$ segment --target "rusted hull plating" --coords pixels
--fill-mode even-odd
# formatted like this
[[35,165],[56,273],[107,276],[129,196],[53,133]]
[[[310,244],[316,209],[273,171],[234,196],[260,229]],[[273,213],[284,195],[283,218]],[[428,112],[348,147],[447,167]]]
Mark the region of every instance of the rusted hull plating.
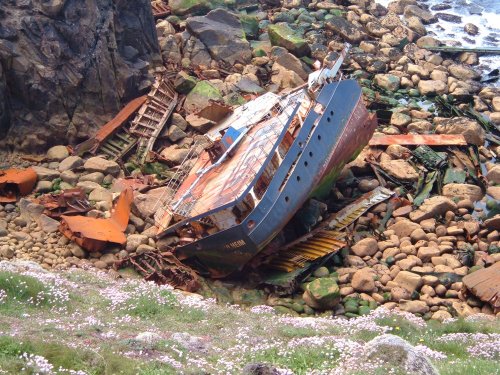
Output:
[[124,233],[128,223],[130,212],[130,206],[133,199],[133,195],[132,190],[128,189],[122,192],[115,205],[112,210],[111,217],[106,219],[81,216],[70,216],[62,215],[59,229],[64,235],[75,242],[83,248],[91,252],[101,250],[109,243],[123,245],[126,243],[126,237]]
[[370,146],[408,145],[418,145],[441,146],[466,146],[467,143],[463,135],[459,134],[456,135],[452,134],[448,135],[432,134],[427,135],[415,134],[393,135],[386,135],[378,134],[373,136],[369,143]]
[[215,277],[223,277],[239,269],[264,248],[283,228],[309,197],[314,189],[327,178],[333,181],[340,170],[363,146],[367,144],[375,129],[376,123],[370,116],[362,103],[361,90],[354,80],[326,85],[317,100],[324,108],[318,112],[312,110],[305,119],[300,131],[273,177],[262,199],[249,215],[238,225],[177,248],[176,253],[182,259]]
[[0,203],[10,203],[15,202],[22,196],[28,195],[33,189],[37,180],[37,174],[31,167],[23,170],[19,169],[14,169],[0,170]]
[[471,293],[477,297],[482,301],[490,304],[493,308],[495,313],[500,312],[500,261],[491,266],[474,272],[466,276],[462,280],[465,294]]

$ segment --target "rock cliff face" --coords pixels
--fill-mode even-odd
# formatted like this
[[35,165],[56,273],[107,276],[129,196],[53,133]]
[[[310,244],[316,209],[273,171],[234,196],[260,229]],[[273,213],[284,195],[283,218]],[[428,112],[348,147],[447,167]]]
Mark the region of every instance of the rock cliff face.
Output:
[[148,72],[160,58],[155,26],[149,0],[2,0],[0,7],[0,137],[7,136],[3,141],[4,145],[32,151],[56,143],[74,142],[86,137],[112,117],[124,103],[146,90],[154,79]]

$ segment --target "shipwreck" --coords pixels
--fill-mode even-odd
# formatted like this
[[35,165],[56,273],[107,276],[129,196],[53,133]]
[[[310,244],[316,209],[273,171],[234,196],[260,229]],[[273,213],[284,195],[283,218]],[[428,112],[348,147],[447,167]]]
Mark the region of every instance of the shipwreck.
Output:
[[[171,189],[176,193],[159,199],[155,217],[159,237],[173,235],[179,239],[173,250],[177,257],[203,274],[213,277],[224,277],[240,269],[276,238],[301,207],[311,198],[324,198],[346,163],[352,160],[368,142],[377,125],[376,116],[368,112],[363,102],[361,89],[354,80],[342,80],[338,71],[347,52],[347,47],[332,65],[312,73],[306,85],[279,95],[267,93],[237,108],[223,119],[207,135],[212,144],[200,154],[187,176],[172,179]],[[290,242],[300,237],[298,233],[281,237]]]

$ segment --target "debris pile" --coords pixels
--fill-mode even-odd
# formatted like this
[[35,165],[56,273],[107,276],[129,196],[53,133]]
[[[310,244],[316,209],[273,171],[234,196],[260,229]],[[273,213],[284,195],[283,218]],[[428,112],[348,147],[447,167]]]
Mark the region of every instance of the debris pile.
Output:
[[[430,11],[395,0],[386,8],[374,2],[351,2],[346,6],[327,1],[309,3],[282,1],[282,9],[266,1],[259,5],[239,3],[235,10],[222,9],[213,2],[194,3],[154,1],[153,7],[164,66],[156,69],[157,80],[148,96],[135,99],[88,140],[72,149],[55,145],[42,159],[5,156],[7,166],[27,167],[24,179],[13,179],[8,169],[0,175],[0,214],[0,259],[34,259],[45,268],[133,266],[142,276],[191,291],[198,287],[197,276],[171,255],[177,241],[188,241],[177,234],[156,238],[155,216],[166,202],[170,201],[199,156],[212,142],[204,134],[215,132],[224,119],[238,114],[237,106],[253,99],[284,90],[292,90],[305,84],[318,59],[325,67],[337,61],[345,41],[355,44],[343,63],[343,73],[359,80],[368,109],[377,114],[380,126],[368,145],[342,172],[329,197],[322,202],[310,200],[290,222],[303,229],[304,236],[276,247],[273,241],[245,271],[257,275],[266,292],[236,288],[227,292],[228,282],[213,282],[212,289],[231,296],[228,302],[265,301],[280,311],[295,314],[312,314],[325,311],[352,316],[365,314],[378,305],[400,309],[438,320],[481,312],[490,314],[497,313],[499,283],[482,287],[500,262],[500,177],[499,156],[500,91],[481,84],[474,51],[460,51],[458,57],[439,47],[441,42],[425,34],[425,23],[434,21]],[[35,195],[21,199],[33,190]]]

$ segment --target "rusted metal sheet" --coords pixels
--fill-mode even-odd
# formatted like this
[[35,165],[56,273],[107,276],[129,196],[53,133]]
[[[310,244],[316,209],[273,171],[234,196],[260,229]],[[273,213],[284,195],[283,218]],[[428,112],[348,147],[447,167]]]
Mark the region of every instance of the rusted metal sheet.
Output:
[[119,244],[122,245],[126,243],[126,237],[124,233],[127,226],[130,214],[130,208],[133,198],[133,193],[131,189],[127,189],[122,192],[111,212],[111,217],[106,219],[81,216],[70,216],[62,215],[59,229],[64,235],[88,251],[100,251],[109,243]]
[[170,252],[159,252],[152,251],[128,257],[119,262],[114,265],[115,269],[128,267],[132,267],[138,271],[147,281],[153,281],[159,284],[168,284],[176,288],[190,292],[194,292],[200,288],[199,276],[190,268],[184,265]]
[[162,0],[152,0],[151,3],[154,18],[156,19],[163,18],[171,14],[171,10],[169,6]]
[[500,312],[500,262],[496,262],[494,265],[474,272],[464,277],[462,280],[464,287],[464,291],[466,294],[470,292],[482,301],[490,304],[493,308],[495,313]]
[[406,145],[417,145],[440,146],[465,146],[467,143],[463,135],[428,134],[428,135],[415,134],[391,135],[375,134],[369,142],[370,147],[371,146]]
[[69,189],[65,190],[59,194],[45,194],[39,198],[39,203],[45,207],[44,213],[48,216],[54,218],[58,218],[62,215],[73,215],[82,214],[90,211],[92,207],[86,196],[85,192],[79,188]]
[[272,259],[269,264],[270,267],[279,270],[288,272],[305,267],[309,263],[326,255],[337,252],[348,244],[340,240],[344,235],[339,232],[327,230],[320,228],[303,236],[282,248]]
[[145,103],[147,96],[142,96],[129,102],[116,116],[97,131],[97,133],[86,141],[81,143],[74,148],[73,154],[81,155],[87,152],[94,152],[109,138],[124,125],[141,106]]
[[10,203],[15,202],[22,196],[28,195],[33,189],[37,180],[37,174],[31,167],[26,169],[14,169],[0,170],[0,203]]
[[377,187],[376,189],[364,194],[352,203],[338,212],[331,215],[325,222],[327,222],[330,229],[341,230],[348,226],[356,220],[371,207],[388,199],[394,195],[392,191],[383,187]]

